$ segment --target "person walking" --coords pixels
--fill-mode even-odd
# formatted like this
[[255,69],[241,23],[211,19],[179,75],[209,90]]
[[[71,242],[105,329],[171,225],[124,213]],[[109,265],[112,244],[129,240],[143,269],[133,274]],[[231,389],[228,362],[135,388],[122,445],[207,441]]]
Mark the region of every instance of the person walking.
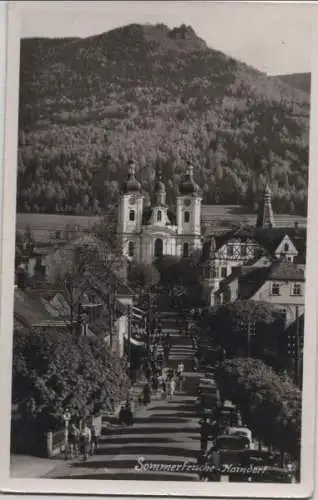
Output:
[[182,361],[178,364],[177,370],[178,386],[178,390],[181,392],[183,389],[184,365]]
[[91,447],[90,451],[91,455],[94,455],[97,449],[99,440],[99,436],[97,430],[97,428],[95,424],[92,424],[91,429]]
[[200,430],[200,450],[202,456],[206,453],[208,444],[209,436],[209,427],[210,427],[206,417],[205,417],[199,421],[201,427]]
[[85,421],[80,431],[80,452],[82,456],[84,461],[87,461],[90,448],[91,444],[91,431],[86,422]]
[[172,377],[169,383],[169,390],[168,399],[171,401],[175,393],[176,386],[176,382],[175,377]]
[[68,431],[68,445],[66,453],[66,460],[68,457],[68,452],[70,453],[70,457],[72,461],[75,457],[78,457],[79,451],[79,430],[74,421],[71,421]]

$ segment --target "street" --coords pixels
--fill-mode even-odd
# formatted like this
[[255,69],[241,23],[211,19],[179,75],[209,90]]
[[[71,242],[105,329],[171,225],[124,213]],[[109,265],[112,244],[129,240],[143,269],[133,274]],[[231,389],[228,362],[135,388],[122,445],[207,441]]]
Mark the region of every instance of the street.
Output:
[[[190,338],[180,334],[174,324],[175,319],[170,317],[168,322],[162,321],[163,333],[169,331],[172,339],[172,346],[169,359],[169,366],[175,368],[182,359],[185,366],[185,382],[182,392],[177,392],[171,401],[161,399],[159,395],[154,395],[150,404],[146,407],[137,412],[135,424],[131,427],[115,426],[109,429],[105,423],[97,452],[85,462],[79,460],[74,462],[66,462],[52,471],[45,477],[54,478],[110,479],[157,480],[197,480],[197,474],[190,471],[191,464],[195,465],[200,446],[200,437],[198,419],[195,413],[196,386],[197,374],[190,371],[193,355],[193,350]],[[182,464],[188,463],[186,467]]]

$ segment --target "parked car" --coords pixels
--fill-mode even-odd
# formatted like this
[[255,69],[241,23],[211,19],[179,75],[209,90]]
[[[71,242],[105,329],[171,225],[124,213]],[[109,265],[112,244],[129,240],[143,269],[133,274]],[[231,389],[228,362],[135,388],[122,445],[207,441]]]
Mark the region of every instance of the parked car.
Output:
[[252,431],[246,427],[242,426],[235,426],[231,427],[228,427],[226,430],[226,434],[230,435],[231,436],[244,436],[248,438],[250,442],[250,449],[253,449],[253,442],[252,435]]
[[209,416],[214,416],[218,407],[218,399],[217,394],[211,393],[203,393],[197,398],[196,402],[196,406],[197,412],[201,417],[204,416],[211,417]]

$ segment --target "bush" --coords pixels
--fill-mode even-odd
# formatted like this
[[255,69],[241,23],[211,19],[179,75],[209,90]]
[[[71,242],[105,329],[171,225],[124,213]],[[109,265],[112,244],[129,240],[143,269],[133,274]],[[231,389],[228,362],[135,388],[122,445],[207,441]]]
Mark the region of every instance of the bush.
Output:
[[75,417],[82,417],[113,409],[114,405],[125,397],[129,388],[125,363],[113,355],[102,339],[83,337],[75,338],[70,332],[35,331],[30,333],[20,332],[15,333],[14,339],[13,362],[13,383],[12,388],[13,402],[18,404],[20,414],[24,420],[42,430],[54,430],[61,425],[64,411],[67,407]]
[[218,366],[216,374],[222,397],[231,399],[241,410],[244,420],[264,443],[275,447],[282,451],[290,453],[294,458],[298,457],[301,432],[301,392],[291,381],[288,377],[279,375],[261,361],[250,359],[238,358],[232,360],[228,360]]

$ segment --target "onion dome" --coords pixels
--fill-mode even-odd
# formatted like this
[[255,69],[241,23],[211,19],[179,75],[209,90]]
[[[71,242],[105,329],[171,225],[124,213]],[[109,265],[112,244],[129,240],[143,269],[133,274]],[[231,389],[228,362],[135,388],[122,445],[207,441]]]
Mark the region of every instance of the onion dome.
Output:
[[140,194],[141,189],[141,185],[137,180],[135,176],[136,170],[135,165],[136,164],[132,161],[129,162],[128,172],[128,176],[127,180],[124,184],[122,190],[123,188],[123,193],[127,194],[130,193],[134,193],[139,192]]
[[165,205],[166,201],[166,187],[162,179],[162,173],[160,169],[157,169],[156,174],[156,178],[154,192],[154,200],[156,204],[161,205]]
[[193,171],[194,171],[193,167],[189,162],[188,165],[186,173],[181,181],[179,185],[179,191],[181,195],[195,195],[199,194],[199,187],[195,182],[193,176]]

